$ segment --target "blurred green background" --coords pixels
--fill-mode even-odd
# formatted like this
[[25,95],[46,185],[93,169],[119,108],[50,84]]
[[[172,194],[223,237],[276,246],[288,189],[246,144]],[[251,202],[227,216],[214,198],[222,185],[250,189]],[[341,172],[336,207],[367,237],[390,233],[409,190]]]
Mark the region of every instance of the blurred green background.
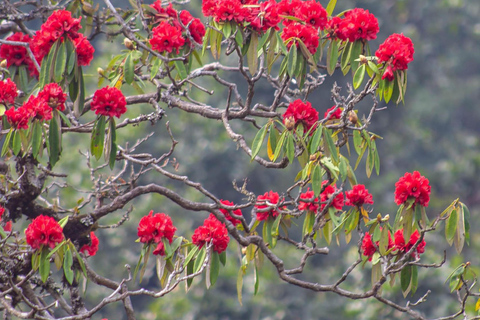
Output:
[[[422,261],[431,263],[440,261],[446,249],[448,261],[441,269],[420,270],[419,290],[410,300],[415,301],[430,289],[431,293],[426,302],[417,307],[430,318],[456,312],[456,296],[450,293],[445,281],[452,270],[464,260],[480,267],[477,243],[480,227],[475,218],[480,204],[480,192],[478,176],[480,169],[479,138],[480,102],[480,2],[475,0],[418,0],[339,1],[334,14],[353,7],[369,9],[379,19],[380,31],[376,40],[369,43],[373,53],[391,33],[403,33],[415,43],[415,60],[409,65],[407,94],[404,105],[389,104],[387,110],[375,114],[370,130],[385,138],[377,141],[381,162],[380,175],[366,179],[362,163],[357,171],[358,183],[364,183],[372,194],[375,202],[374,213],[390,214],[392,218],[398,208],[393,201],[394,183],[406,172],[419,171],[430,180],[432,191],[430,205],[427,211],[430,215],[438,214],[452,201],[458,197],[469,207],[472,215],[472,238],[470,247],[466,247],[461,258],[444,241],[443,227],[426,237],[427,245]],[[240,263],[239,247],[233,241],[229,247],[227,264],[214,287],[207,291],[203,280],[196,279],[188,294],[181,285],[170,294],[160,299],[133,297],[134,308],[140,313],[139,319],[253,319],[404,319],[408,317],[375,301],[351,301],[333,294],[312,292],[282,283],[268,262],[262,267],[259,292],[253,296],[253,270],[249,269],[244,282],[242,307],[237,300],[236,277]],[[164,107],[167,117],[155,125],[144,124],[130,131],[119,131],[119,144],[132,143],[147,132],[156,131],[154,135],[142,148],[158,155],[169,150],[170,141],[165,129],[165,121],[169,121],[174,135],[179,142],[174,155],[179,174],[184,174],[201,183],[220,198],[242,203],[242,196],[232,188],[232,181],[248,179],[248,189],[258,194],[271,190],[280,192],[290,185],[298,170],[295,166],[282,170],[266,169],[255,163],[228,138],[220,122],[205,119]],[[209,214],[186,212],[161,196],[144,196],[135,204],[130,219],[122,228],[96,231],[100,241],[99,253],[89,261],[99,273],[120,281],[126,274],[124,264],[135,265],[142,245],[134,242],[139,219],[151,210],[169,213],[178,229],[177,234],[188,238]],[[312,258],[301,278],[320,283],[333,283],[357,257],[356,249],[341,242],[340,247],[332,242],[330,255]],[[95,43],[96,53],[90,72],[90,94],[96,89],[96,68],[105,66],[112,55],[120,51],[121,40],[98,39]],[[78,169],[85,164],[75,151],[63,154],[60,171],[73,172],[68,179],[71,184],[88,188],[92,182]],[[345,79],[338,70],[309,100],[321,115],[332,106],[330,91],[334,80],[345,89]],[[212,97],[193,89],[191,93],[198,100],[221,108],[225,106],[227,92],[209,80],[202,81],[202,85],[217,90]],[[155,182],[175,189],[190,200],[205,200],[200,194],[154,174],[148,174],[141,183]],[[344,286],[351,290],[364,290],[370,286],[370,268],[368,263],[364,269],[355,271]],[[287,267],[294,267],[301,253],[280,243],[276,250],[285,261]],[[125,319],[120,304],[105,307],[96,318]],[[249,124],[233,123],[234,130],[246,135],[250,144],[257,129]],[[384,295],[401,304],[405,304],[397,282],[395,287],[385,286]],[[142,283],[151,289],[159,289],[153,262]],[[256,101],[271,102],[273,93],[262,83],[255,96]],[[66,140],[85,152],[88,145],[77,135],[72,135]],[[150,112],[149,106],[131,107],[127,116],[133,117],[140,112]],[[74,189],[61,190],[62,195],[74,201],[81,197]],[[116,223],[125,212],[118,212],[105,218],[101,224]],[[106,293],[100,288],[88,296],[90,306]],[[359,106],[359,116],[369,111],[369,99]],[[187,6],[199,13],[200,0]],[[471,312],[476,301],[469,300]],[[243,214],[250,218],[250,212],[244,210]],[[137,288],[139,284],[130,284],[130,288]],[[121,0],[114,4],[122,6]],[[230,81],[237,81],[229,75]]]

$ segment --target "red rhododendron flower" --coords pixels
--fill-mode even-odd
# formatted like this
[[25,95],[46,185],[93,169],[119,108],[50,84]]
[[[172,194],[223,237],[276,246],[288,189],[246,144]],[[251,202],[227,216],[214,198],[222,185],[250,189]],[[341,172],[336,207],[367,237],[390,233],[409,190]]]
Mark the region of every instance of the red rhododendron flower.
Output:
[[223,0],[217,2],[213,14],[214,20],[218,22],[221,21],[230,21],[241,22],[245,20],[249,13],[247,9],[244,8],[242,3],[238,0]]
[[101,89],[97,90],[94,94],[91,104],[91,110],[95,111],[96,114],[107,116],[120,118],[120,116],[126,112],[126,100],[123,94],[118,88],[108,86]]
[[30,111],[23,107],[16,109],[13,107],[9,109],[4,113],[7,118],[7,120],[13,128],[18,129],[28,129],[28,125],[29,121],[33,116],[33,115]]
[[78,31],[81,27],[80,23],[81,17],[77,19],[72,17],[71,12],[64,10],[58,10],[53,12],[47,20],[36,33],[32,40],[31,47],[37,60],[41,61],[48,53],[51,47],[56,41],[65,36],[71,39],[72,41],[79,37]]
[[75,48],[77,55],[77,62],[79,66],[88,66],[92,60],[94,51],[95,51],[93,47],[90,43],[87,38],[85,38],[82,34],[78,34],[78,37],[73,41],[75,46]]
[[341,117],[343,109],[339,107],[340,108],[338,108],[328,117],[328,115],[330,112],[336,108],[336,106],[334,106],[330,108],[325,112],[324,116],[327,120],[340,119],[341,119]]
[[17,91],[17,87],[15,83],[10,79],[9,78],[3,81],[0,81],[0,103],[5,105],[10,104],[14,105],[15,99],[18,95]]
[[328,18],[328,14],[326,10],[322,6],[322,5],[314,0],[310,0],[308,1],[303,1],[299,7],[295,11],[295,16],[313,27],[317,29],[323,30],[327,24]]
[[180,13],[180,19],[183,25],[187,26],[188,24],[188,30],[191,36],[194,40],[196,42],[200,44],[202,44],[204,35],[205,35],[206,31],[205,27],[199,18],[194,18],[188,11],[184,10]]
[[169,3],[168,6],[164,7],[162,5],[162,0],[158,0],[149,6],[151,7],[157,11],[153,18],[155,24],[160,23],[163,21],[166,21],[173,25],[177,27],[181,27],[178,21],[178,14],[177,10],[174,9],[172,3]]
[[159,242],[157,245],[157,246],[152,253],[155,255],[157,255],[164,256],[165,254],[165,247],[163,243],[164,242]]
[[[302,6],[302,1],[300,0],[283,0],[278,3],[278,12],[281,16],[288,17],[286,16],[295,17],[296,13],[298,9]],[[295,20],[289,20],[291,19],[284,18],[282,22],[282,24],[286,26],[292,23]]]
[[5,232],[11,232],[12,230],[12,221],[7,221],[9,222],[6,222],[4,227],[3,228]]
[[287,129],[291,130],[292,129],[301,123],[304,127],[305,131],[307,131],[314,126],[315,126],[317,121],[319,120],[318,111],[313,108],[309,102],[304,103],[302,100],[298,99],[291,103],[290,103],[286,111],[283,115],[283,121],[287,128]]
[[94,233],[95,232],[90,232],[90,241],[91,241],[90,245],[83,245],[80,249],[79,251],[83,253],[88,253],[89,256],[93,256],[97,254],[99,244],[99,240]]
[[54,218],[48,216],[40,215],[34,219],[33,219],[25,231],[26,239],[27,243],[34,249],[38,249],[42,247],[47,247],[54,248],[56,244],[62,242],[64,238],[62,228]]
[[395,201],[398,206],[404,203],[410,198],[414,198],[415,200],[414,205],[419,204],[427,208],[430,198],[431,187],[429,184],[429,180],[423,176],[417,171],[414,171],[413,174],[408,172],[402,177],[399,180],[395,185]]
[[[374,246],[372,238],[369,232],[366,232],[362,242],[361,249],[364,256],[369,256],[368,261],[371,261],[374,253],[377,251],[376,247]],[[393,240],[392,242],[390,231],[388,231],[388,243],[387,250],[391,249],[394,245]],[[375,244],[378,248],[379,242],[379,241],[378,240]]]
[[172,221],[170,217],[164,213],[157,213],[153,216],[153,209],[148,215],[143,217],[139,222],[137,235],[140,237],[140,242],[145,243],[161,243],[163,238],[165,238],[171,243],[176,230],[178,230],[173,225]]
[[402,34],[392,34],[387,38],[383,44],[381,44],[375,54],[378,59],[378,63],[385,63],[386,65],[385,71],[382,79],[387,79],[390,81],[394,79],[393,72],[397,70],[408,70],[408,65],[413,59],[414,50],[414,46],[410,38],[407,37]]
[[[230,210],[222,209],[224,208],[219,208],[219,209],[225,216],[227,220],[231,222],[234,226],[236,226],[241,223],[241,221],[232,217],[229,211]],[[220,200],[221,203],[228,206],[234,206],[234,203],[227,200]],[[235,209],[234,211],[233,209],[233,214],[237,215],[238,216],[242,216],[242,213],[240,209]]]
[[327,34],[329,39],[334,39],[339,38],[339,28],[342,21],[343,20],[339,17],[335,16],[328,20],[324,30]]
[[[400,229],[395,232],[394,236],[395,240],[395,248],[401,252],[402,253],[408,252],[415,244],[419,239],[421,237],[417,229],[411,236],[408,242],[406,243],[404,236],[404,230]],[[420,254],[424,253],[426,243],[424,239],[418,244],[417,249],[412,252],[412,257],[417,258],[418,258]]]
[[159,25],[152,30],[153,34],[152,39],[148,40],[152,46],[152,49],[157,51],[161,53],[166,51],[170,53],[175,49],[177,54],[179,53],[179,49],[185,44],[185,39],[182,35],[181,29],[177,27],[170,25],[167,21],[162,21]]
[[304,25],[300,23],[295,22],[290,24],[284,28],[281,38],[285,41],[288,50],[294,42],[298,49],[300,45],[298,39],[302,41],[312,55],[315,53],[319,44],[319,37],[317,29],[309,25]]
[[204,222],[204,224],[196,229],[192,237],[192,243],[201,248],[206,244],[212,242],[213,246],[213,250],[218,253],[225,251],[228,245],[229,241],[228,231],[225,225],[218,220],[212,213]]
[[270,208],[270,210],[263,212],[258,212],[257,210],[257,220],[262,221],[262,220],[266,220],[270,217],[275,218],[281,213],[276,209],[271,207],[272,205],[274,206],[278,204],[279,202],[279,194],[275,192],[271,191],[267,192],[263,195],[259,195],[257,198],[257,203],[254,208],[261,209]]
[[203,0],[202,3],[202,13],[207,17],[213,16],[215,13],[217,2],[218,1],[212,0]]
[[379,30],[378,21],[375,16],[368,11],[360,8],[356,8],[345,13],[345,18],[341,20],[341,21],[338,27],[337,34],[338,38],[352,42],[359,40],[365,40],[367,41],[375,39]]
[[34,96],[30,96],[30,97],[27,102],[25,102],[23,106],[20,108],[24,108],[31,116],[31,117],[40,121],[47,121],[51,120],[52,116],[52,109],[51,109],[46,101],[40,97]]
[[319,207],[319,201],[318,197],[314,199],[314,192],[307,189],[308,190],[300,195],[300,199],[309,200],[313,201],[311,202],[305,202],[300,200],[299,203],[298,209],[304,211],[302,210],[307,210],[316,213]]
[[[5,44],[1,44],[0,47],[0,60],[7,59],[7,67],[10,67],[11,65],[20,66],[24,65],[27,66],[31,76],[38,76],[38,71],[35,66],[34,63],[30,57],[27,52],[27,48],[22,46]],[[28,35],[18,32],[6,38],[7,41],[14,41],[19,42],[30,43],[31,39]]]
[[0,219],[1,219],[5,211],[5,210],[1,205],[0,207]]
[[351,206],[355,206],[360,207],[364,204],[374,204],[372,196],[365,187],[365,186],[360,184],[358,185],[353,186],[352,190],[348,191],[345,192],[346,200],[345,206],[346,205]]
[[65,104],[67,95],[63,91],[61,87],[56,83],[51,83],[46,85],[45,85],[43,89],[39,92],[38,97],[42,100],[46,102],[51,109],[56,109],[60,111],[65,111]]
[[[326,203],[332,196],[336,191],[336,186],[332,185],[328,185],[320,195],[320,199],[322,203],[321,206],[322,211],[326,205]],[[336,209],[340,211],[343,207],[344,203],[344,197],[343,193],[339,193],[334,199],[331,205],[332,206]],[[322,186],[326,185],[328,181],[326,180],[322,182]]]
[[278,6],[275,0],[269,0],[261,3],[257,6],[247,7],[250,13],[246,19],[250,24],[251,27],[258,32],[264,32],[273,27],[275,30],[279,30],[278,24],[281,19],[278,12],[277,8]]

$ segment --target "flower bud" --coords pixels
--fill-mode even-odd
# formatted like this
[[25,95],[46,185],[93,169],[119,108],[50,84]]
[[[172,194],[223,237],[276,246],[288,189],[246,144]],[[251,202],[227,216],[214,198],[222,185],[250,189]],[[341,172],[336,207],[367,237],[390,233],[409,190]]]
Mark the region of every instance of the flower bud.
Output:
[[359,59],[361,64],[367,64],[368,62],[367,58],[365,58],[367,57],[363,55],[359,55]]
[[295,127],[295,118],[292,116],[284,119],[284,123],[287,129],[288,130],[290,131],[294,129]]
[[358,121],[358,117],[356,113],[352,109],[348,114],[348,118],[351,123],[355,125]]
[[377,221],[380,223],[382,221],[382,217],[380,213],[378,213],[377,217]]
[[0,62],[0,67],[2,68],[6,68],[7,66],[7,59],[5,59]]
[[103,76],[104,74],[104,69],[103,69],[99,67],[98,69],[97,67],[97,72],[98,74]]
[[135,48],[133,43],[130,39],[126,38],[125,38],[123,42],[124,42],[125,47],[129,50],[134,50]]

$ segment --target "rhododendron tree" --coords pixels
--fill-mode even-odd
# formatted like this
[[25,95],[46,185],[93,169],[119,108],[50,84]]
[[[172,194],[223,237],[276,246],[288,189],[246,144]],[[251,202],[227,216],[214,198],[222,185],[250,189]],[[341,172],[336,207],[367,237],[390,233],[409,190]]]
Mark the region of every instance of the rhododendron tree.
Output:
[[[441,213],[429,209],[432,189],[429,180],[418,171],[406,172],[391,189],[388,214],[375,211],[369,181],[379,175],[381,158],[376,145],[382,136],[370,130],[384,104],[404,102],[406,93],[407,70],[414,57],[414,43],[404,34],[393,34],[371,54],[379,29],[379,20],[367,9],[336,10],[336,1],[294,0],[202,0],[201,17],[183,3],[130,1],[130,7],[116,8],[110,0],[104,0],[105,7],[94,6],[92,1],[73,0],[42,7],[34,2],[19,2],[1,16],[4,35],[0,41],[0,107],[2,144],[0,170],[0,305],[5,319],[101,319],[106,306],[123,304],[124,318],[135,319],[144,315],[131,300],[135,295],[160,299],[182,284],[191,289],[196,279],[204,278],[208,289],[216,283],[227,266],[238,270],[235,289],[241,305],[244,286],[252,286],[257,294],[265,264],[278,275],[278,280],[307,290],[333,293],[344,299],[375,300],[413,319],[427,319],[420,306],[429,298],[427,289],[419,286],[418,269],[441,268],[445,261],[433,261],[426,253],[438,251],[432,233],[444,226],[446,240],[459,254],[470,241],[470,214],[466,205],[457,198]],[[295,174],[287,186],[268,181],[258,185],[245,178],[243,186],[227,183],[239,199],[230,198],[224,183],[216,189],[200,173],[195,179],[184,172],[179,159],[199,157],[183,144],[203,145],[216,139],[237,145],[234,157],[254,169]],[[467,306],[474,306],[478,296],[473,266],[468,262],[460,264],[447,279],[459,311],[442,319],[452,319],[467,312]],[[113,234],[110,229],[115,229],[115,242],[120,242],[126,266],[121,276],[95,271],[95,259],[102,259],[103,241]],[[306,271],[314,257],[343,271],[339,279],[310,278]],[[203,139],[211,132],[196,132],[190,136],[174,125],[193,126],[198,118],[226,134]],[[326,103],[315,97],[332,74],[348,83],[342,89],[334,82]],[[126,234],[128,224],[135,224],[138,246]],[[348,250],[349,266],[338,260],[337,250]],[[384,288],[404,294],[405,302],[385,293]],[[410,300],[415,291],[422,291],[422,299]],[[353,277],[359,286],[353,289],[346,284]],[[268,99],[259,98],[258,91],[269,91]],[[166,210],[167,199],[177,208]],[[91,289],[90,281],[105,290]],[[25,25],[25,18],[39,22]],[[236,173],[234,163],[228,171]]]

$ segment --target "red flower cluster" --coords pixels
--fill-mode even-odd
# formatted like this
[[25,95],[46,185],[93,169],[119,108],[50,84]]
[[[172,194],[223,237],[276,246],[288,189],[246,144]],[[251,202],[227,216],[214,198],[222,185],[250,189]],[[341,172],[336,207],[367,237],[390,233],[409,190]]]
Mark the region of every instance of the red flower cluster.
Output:
[[409,62],[413,61],[414,46],[410,38],[407,37],[402,34],[392,34],[387,38],[383,44],[381,44],[375,54],[379,63],[385,63],[385,71],[382,78],[391,81],[394,79],[394,71],[399,70],[407,70]]
[[7,120],[13,128],[18,129],[28,129],[28,123],[31,117],[30,113],[24,108],[20,107],[21,108],[16,109],[13,107],[9,109],[4,113],[7,118]]
[[[404,231],[405,230],[401,229],[396,231],[394,235],[395,240],[395,247],[400,253],[404,253],[409,251],[415,244],[420,238],[420,235],[417,229],[411,236],[408,242],[406,243],[405,244]],[[411,253],[412,257],[417,258],[418,258],[420,254],[424,253],[426,244],[425,240],[422,240],[418,245],[416,249]]]
[[[320,195],[320,201],[322,202],[321,207],[322,211],[326,205],[326,203],[332,196],[336,191],[336,186],[332,185],[328,185]],[[344,202],[344,197],[343,193],[339,193],[334,199],[332,203],[332,205],[335,209],[340,210],[343,208]],[[326,185],[328,181],[326,180],[322,182],[322,186]]]
[[121,91],[115,87],[111,87],[107,86],[95,92],[90,106],[92,111],[95,111],[96,114],[112,117],[116,116],[118,118],[126,112],[126,101],[125,97]]
[[319,44],[319,35],[317,29],[316,29],[310,25],[304,25],[300,23],[295,22],[287,25],[282,32],[281,37],[284,41],[289,50],[293,43],[298,49],[300,45],[298,40],[301,40],[305,45],[311,54],[315,54]]
[[360,207],[364,204],[374,204],[372,196],[365,187],[366,186],[359,184],[361,185],[357,185],[353,186],[352,190],[348,191],[345,192],[346,200],[345,205],[351,206],[355,206]]
[[343,109],[339,107],[330,115],[330,117],[329,118],[328,115],[329,113],[337,107],[335,106],[334,106],[330,108],[325,112],[324,117],[328,120],[329,120],[340,119]]
[[[274,208],[271,208],[272,205],[277,205],[279,202],[280,198],[278,193],[272,191],[268,191],[270,192],[267,192],[263,195],[259,195],[257,198],[257,203],[254,208],[261,209],[270,208],[270,210],[269,211],[261,212],[257,212],[257,220],[261,221],[266,220],[270,217],[275,218],[281,213]],[[268,202],[269,204],[266,203]]]
[[307,131],[314,126],[315,126],[317,121],[319,120],[318,111],[315,110],[309,102],[304,103],[302,100],[298,99],[291,103],[290,103],[286,111],[283,115],[283,121],[286,127],[290,130],[294,129],[297,125],[301,123],[304,127],[305,131]]
[[[282,0],[278,5],[278,11],[281,16],[286,17],[294,17],[299,19],[303,21],[307,24],[317,29],[323,30],[327,24],[328,18],[328,14],[321,4],[313,0],[306,1],[294,0]],[[286,27],[290,24],[294,23],[294,20],[286,18],[282,22]]]
[[95,232],[90,232],[90,241],[91,241],[90,245],[83,245],[80,249],[79,251],[86,254],[88,253],[89,256],[93,256],[97,254],[99,244],[99,240],[94,233]]
[[423,176],[417,171],[414,171],[413,174],[408,172],[402,177],[399,180],[395,185],[395,202],[398,206],[404,203],[410,198],[414,198],[415,200],[414,205],[419,204],[427,208],[430,198],[431,187],[429,184],[429,180]]
[[[234,226],[236,226],[241,223],[241,221],[237,219],[236,219],[230,215],[229,210],[224,209],[220,208],[219,210],[224,214],[227,220],[231,222]],[[227,200],[220,200],[221,203],[228,206],[234,206],[234,203]],[[237,215],[238,216],[242,216],[242,213],[240,209],[235,209],[234,211],[233,209],[233,214]]]
[[149,41],[151,45],[153,50],[159,51],[161,53],[166,51],[170,53],[175,49],[177,54],[179,53],[179,49],[185,44],[185,39],[182,35],[181,29],[171,25],[167,21],[162,21],[157,27],[153,28],[153,35],[151,40]]
[[153,18],[154,24],[160,24],[153,29],[153,36],[150,42],[152,49],[161,52],[166,51],[170,53],[175,49],[178,55],[179,50],[185,43],[192,45],[186,35],[183,34],[187,32],[187,25],[188,27],[188,31],[196,43],[201,44],[206,31],[205,27],[199,18],[194,18],[189,11],[184,10],[179,13],[174,9],[171,3],[166,7],[162,7],[162,1],[158,0],[149,6],[155,10],[157,14],[153,14]]
[[79,65],[88,65],[93,57],[93,48],[90,44],[87,39],[77,32],[81,27],[80,23],[81,17],[77,19],[73,18],[70,12],[65,10],[56,10],[52,14],[42,26],[40,30],[35,35],[31,43],[32,50],[37,60],[40,61],[48,54],[53,44],[58,40],[63,41],[67,38],[71,40],[74,44],[76,49]]
[[178,230],[173,225],[172,221],[170,217],[164,213],[157,213],[153,216],[153,210],[148,214],[150,215],[145,216],[140,220],[137,234],[140,238],[140,242],[145,243],[157,243],[157,248],[153,252],[154,255],[165,255],[165,251],[163,242],[163,238],[165,238],[171,243],[176,230]]
[[15,83],[10,79],[9,78],[3,81],[0,81],[0,103],[5,105],[9,104],[13,105],[15,101],[15,99],[18,95],[17,91],[17,87]]
[[212,242],[213,246],[213,250],[218,253],[225,251],[228,245],[229,241],[228,231],[225,225],[218,220],[213,214],[209,214],[211,215],[205,220],[203,225],[197,228],[194,232],[192,239],[193,244],[201,248],[206,244]]
[[270,28],[274,28],[275,30],[279,30],[278,23],[280,22],[281,18],[278,11],[278,6],[275,0],[270,0],[258,4],[254,2],[255,5],[247,7],[249,14],[246,18],[246,22],[257,32],[265,32]]
[[[12,221],[8,221],[8,223],[7,221],[3,227],[3,230],[7,232],[10,232],[12,229]],[[0,221],[2,221],[2,217],[5,211],[5,210],[1,205],[0,208]]]
[[[7,59],[7,67],[10,67],[12,65],[19,66],[26,65],[30,73],[30,76],[38,76],[38,72],[32,60],[28,55],[26,47],[16,45],[2,44],[0,47],[0,60]],[[32,39],[28,35],[18,32],[6,38],[7,41],[14,41],[19,42],[30,43]]]
[[376,39],[377,34],[379,31],[379,26],[376,17],[367,10],[356,8],[345,13],[344,19],[335,19],[333,23],[339,23],[335,26],[329,25],[330,30],[332,29],[336,30],[335,35],[341,40],[353,42],[359,40],[365,40],[367,41]]
[[[243,5],[242,1],[238,0],[223,0],[219,1],[213,0],[203,0],[202,5],[202,11],[206,17],[212,16],[216,22],[223,21],[234,21],[240,23],[244,21],[249,15],[249,11]],[[253,1],[249,1],[249,3]]]
[[51,83],[46,85],[45,85],[43,89],[39,92],[38,97],[45,101],[51,109],[56,109],[60,111],[65,111],[65,104],[67,95],[63,91],[61,87],[56,83]]
[[313,202],[309,202],[299,201],[299,204],[298,209],[304,211],[302,210],[307,210],[316,213],[319,207],[319,201],[318,197],[314,199],[314,192],[307,189],[307,192],[303,193],[300,195],[300,199],[309,200],[313,200]]
[[25,231],[26,239],[27,243],[34,249],[39,249],[45,247],[55,248],[56,244],[62,242],[64,238],[62,228],[54,218],[47,216],[40,215],[34,219],[33,219]]
[[[366,232],[362,242],[361,249],[363,253],[364,256],[368,256],[369,257],[368,261],[371,261],[374,253],[377,251],[376,246],[378,249],[379,241],[375,242],[376,247],[374,246],[372,238],[369,232]],[[387,250],[391,249],[394,245],[393,240],[392,242],[390,231],[388,231],[388,243]]]

